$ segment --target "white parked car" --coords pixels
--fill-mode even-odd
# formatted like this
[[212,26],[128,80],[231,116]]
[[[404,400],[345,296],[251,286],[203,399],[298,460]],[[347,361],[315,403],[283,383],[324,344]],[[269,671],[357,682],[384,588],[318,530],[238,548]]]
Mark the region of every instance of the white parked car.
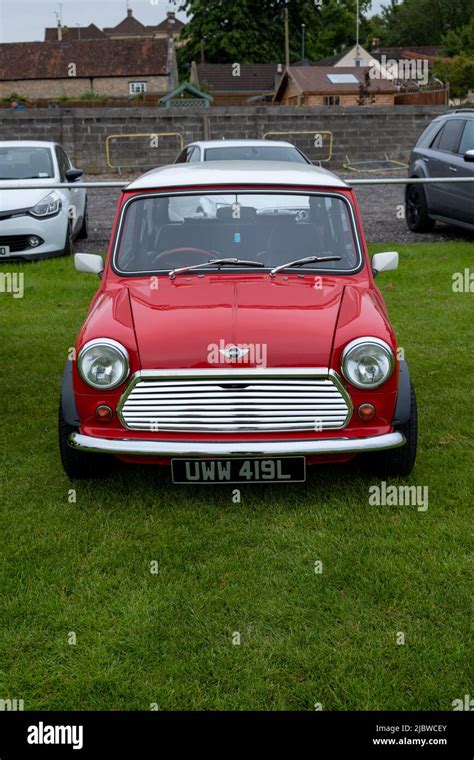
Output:
[[256,160],[281,161],[308,164],[312,163],[302,152],[291,143],[283,141],[273,141],[262,139],[258,140],[222,140],[198,141],[191,143],[184,147],[175,159],[175,163],[188,163],[226,160],[231,161],[240,160],[251,161]]
[[[87,202],[86,191],[79,182],[84,172],[75,168],[62,147],[56,143],[43,141],[0,141],[0,185],[13,188],[0,190],[0,259],[33,260],[53,256],[72,253],[74,237],[87,238]],[[78,181],[78,187],[71,189],[62,187],[62,183]],[[43,183],[58,185],[56,190],[37,187]],[[27,189],[13,189],[18,183],[29,185]]]

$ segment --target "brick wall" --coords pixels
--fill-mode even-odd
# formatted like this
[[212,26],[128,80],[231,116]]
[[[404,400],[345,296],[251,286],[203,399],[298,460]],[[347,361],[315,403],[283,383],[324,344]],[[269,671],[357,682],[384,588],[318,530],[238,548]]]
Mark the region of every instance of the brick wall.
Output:
[[[370,108],[388,106],[394,106],[394,94],[377,94],[375,103],[369,103],[367,104]],[[359,96],[357,92],[352,94],[343,94],[339,96],[340,102],[340,106],[348,108],[357,106],[357,101]],[[305,97],[305,105],[312,106],[324,106],[324,95],[310,95]]]
[[[201,139],[261,138],[267,132],[305,131],[311,134],[299,136],[294,134],[278,136],[295,143],[314,160],[320,160],[329,154],[326,137],[321,148],[313,136],[323,129],[333,132],[333,156],[327,168],[339,168],[348,156],[353,160],[384,158],[385,152],[390,158],[407,161],[411,149],[420,133],[435,116],[445,111],[445,107],[415,106],[381,107],[273,107],[219,107],[206,109],[190,108],[158,108],[35,109],[13,112],[0,110],[0,140],[17,139],[53,140],[62,143],[77,166],[91,173],[111,172],[106,163],[105,146],[106,137],[111,134],[175,132],[181,133],[185,143]],[[152,147],[148,138],[118,140],[111,145],[112,164],[118,163],[132,171],[146,170],[149,166],[173,162],[179,148],[178,138],[159,138],[158,147]]]
[[73,77],[62,79],[40,80],[5,81],[0,82],[0,97],[7,97],[13,93],[33,99],[40,98],[79,97],[87,92],[93,92],[100,95],[108,95],[112,97],[129,97],[129,81],[143,81],[147,83],[147,93],[166,93],[169,85],[168,78],[164,76],[138,77],[123,77],[79,78]]

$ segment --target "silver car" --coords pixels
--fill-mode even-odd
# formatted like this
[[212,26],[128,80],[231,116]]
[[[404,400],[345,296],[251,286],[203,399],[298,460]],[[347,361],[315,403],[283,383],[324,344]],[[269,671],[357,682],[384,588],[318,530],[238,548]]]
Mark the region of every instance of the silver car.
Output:
[[[421,135],[411,154],[409,170],[409,177],[474,177],[474,109],[456,109],[434,119]],[[474,183],[441,183],[406,185],[406,219],[409,229],[415,232],[427,232],[433,228],[437,220],[474,231]]]
[[189,163],[215,161],[233,161],[238,160],[251,161],[255,160],[260,161],[264,160],[303,163],[308,164],[312,163],[299,149],[289,142],[280,141],[240,139],[242,140],[218,140],[198,141],[188,144],[182,149],[175,160],[175,163]]
[[[0,260],[33,260],[52,256],[72,253],[74,237],[87,238],[87,204],[86,191],[81,185],[82,171],[73,167],[70,160],[62,147],[56,143],[43,141],[1,141],[0,146],[0,185],[7,189],[0,189]],[[66,183],[77,182],[77,187],[70,189],[62,186]],[[41,184],[54,184],[55,188],[46,190]],[[13,189],[20,183],[28,187],[20,189]]]

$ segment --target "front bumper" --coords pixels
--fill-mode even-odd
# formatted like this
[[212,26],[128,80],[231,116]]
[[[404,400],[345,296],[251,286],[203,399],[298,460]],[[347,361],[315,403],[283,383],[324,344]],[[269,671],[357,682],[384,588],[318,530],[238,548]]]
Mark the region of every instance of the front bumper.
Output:
[[37,236],[43,239],[43,243],[35,247],[26,245],[22,250],[12,251],[1,258],[6,261],[13,260],[34,260],[56,255],[63,252],[65,244],[68,219],[66,211],[62,210],[55,216],[44,219],[36,219],[27,214],[21,216],[0,220],[0,245],[8,245],[8,240],[13,236]]
[[303,455],[307,456],[351,454],[372,452],[402,447],[407,441],[401,432],[393,432],[384,435],[361,438],[341,438],[293,441],[221,441],[217,442],[195,441],[164,441],[98,438],[71,432],[68,442],[72,448],[92,453],[102,453],[120,456],[173,457],[191,457],[268,456]]

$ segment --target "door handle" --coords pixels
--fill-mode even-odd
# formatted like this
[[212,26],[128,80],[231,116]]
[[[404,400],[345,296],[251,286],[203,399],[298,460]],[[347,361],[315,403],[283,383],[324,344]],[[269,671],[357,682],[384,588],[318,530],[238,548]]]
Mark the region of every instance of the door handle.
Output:
[[449,169],[450,171],[454,173],[457,173],[457,168],[451,165],[450,164]]

